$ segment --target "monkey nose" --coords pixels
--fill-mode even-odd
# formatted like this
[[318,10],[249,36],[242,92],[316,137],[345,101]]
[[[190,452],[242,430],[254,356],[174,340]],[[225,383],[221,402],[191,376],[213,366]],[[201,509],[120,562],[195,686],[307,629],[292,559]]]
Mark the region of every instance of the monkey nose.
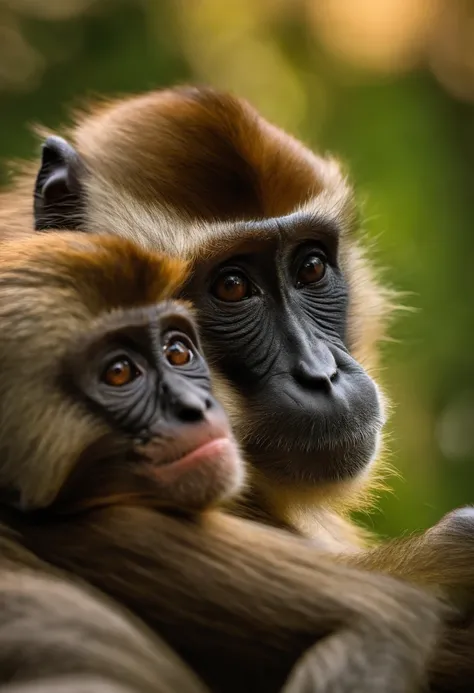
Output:
[[168,417],[179,423],[196,423],[205,419],[208,411],[212,405],[212,399],[205,394],[183,389],[178,392],[168,393],[164,392],[165,400],[168,398],[168,402],[166,408]]
[[330,392],[338,373],[338,369],[336,361],[333,355],[329,349],[320,339],[311,345],[301,344],[292,369],[291,370],[292,375],[299,385],[315,391]]
[[332,358],[318,361],[299,360],[294,366],[292,370],[292,375],[299,385],[311,389],[329,393],[332,389],[334,381],[337,377],[338,371],[336,361]]
[[293,376],[300,385],[313,389],[329,392],[332,388],[332,384],[337,375],[337,366],[329,367],[325,365],[313,364],[309,364],[302,361],[297,364],[293,370]]

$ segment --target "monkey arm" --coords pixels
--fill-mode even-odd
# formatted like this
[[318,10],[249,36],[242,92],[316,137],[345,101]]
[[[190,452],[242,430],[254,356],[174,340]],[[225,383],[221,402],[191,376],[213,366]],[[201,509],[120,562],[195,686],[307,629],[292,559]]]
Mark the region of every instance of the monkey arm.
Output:
[[114,508],[91,514],[86,520],[50,525],[42,538],[40,528],[29,528],[30,547],[55,564],[87,580],[130,609],[158,633],[199,673],[213,691],[269,693],[280,690],[297,659],[308,649],[309,668],[301,676],[296,669],[283,690],[287,693],[304,692],[309,673],[318,683],[317,692],[378,693],[383,690],[400,693],[419,682],[436,635],[439,610],[437,600],[412,587],[389,578],[352,570],[315,551],[306,541],[229,516],[210,514],[199,522],[167,517],[145,508]]

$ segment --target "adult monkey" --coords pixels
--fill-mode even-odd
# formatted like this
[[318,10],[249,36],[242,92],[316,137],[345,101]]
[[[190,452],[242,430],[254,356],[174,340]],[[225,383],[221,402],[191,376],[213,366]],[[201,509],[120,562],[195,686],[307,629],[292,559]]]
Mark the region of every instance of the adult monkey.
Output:
[[[355,209],[351,189],[334,161],[322,159],[261,118],[247,103],[208,89],[178,89],[150,94],[98,107],[81,119],[71,135],[76,149],[58,137],[47,138],[35,190],[35,228],[79,227],[131,236],[142,243],[195,259],[195,278],[185,290],[198,307],[203,336],[235,428],[254,470],[253,492],[243,512],[327,540],[329,549],[345,551],[363,543],[359,530],[347,521],[345,511],[365,502],[374,471],[373,462],[383,418],[379,393],[356,361],[373,370],[376,365],[376,340],[381,336],[383,319],[388,313],[388,293],[376,281],[354,235]],[[264,269],[265,277],[251,263]]]
[[[224,400],[253,468],[253,493],[242,513],[326,540],[327,547],[364,567],[384,569],[457,596],[465,589],[470,606],[474,584],[469,550],[473,542],[472,519],[468,511],[451,515],[422,537],[397,542],[369,551],[357,552],[364,539],[346,517],[346,511],[364,500],[374,474],[373,459],[382,420],[377,392],[356,362],[360,360],[370,373],[376,368],[376,342],[383,332],[384,317],[389,313],[390,294],[377,283],[354,234],[356,217],[351,189],[335,162],[323,159],[260,117],[247,103],[208,89],[176,89],[100,105],[81,118],[70,135],[75,148],[59,137],[47,138],[35,191],[36,228],[75,227],[130,236],[146,244],[195,259],[196,272],[187,292],[196,300],[204,336]],[[27,173],[0,206],[12,220],[27,213],[33,177]],[[448,643],[449,659],[460,651],[456,643]],[[437,657],[433,668],[447,671],[442,657]],[[470,654],[462,660],[469,671]]]

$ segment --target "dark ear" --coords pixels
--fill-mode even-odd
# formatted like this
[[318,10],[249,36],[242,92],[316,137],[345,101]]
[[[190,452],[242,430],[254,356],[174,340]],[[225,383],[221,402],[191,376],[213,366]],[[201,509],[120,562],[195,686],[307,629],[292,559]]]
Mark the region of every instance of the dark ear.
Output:
[[41,166],[36,179],[34,194],[34,213],[36,230],[56,229],[78,229],[83,221],[83,194],[81,184],[81,177],[85,171],[84,165],[74,148],[63,139],[56,136],[50,136],[45,141],[42,148]]

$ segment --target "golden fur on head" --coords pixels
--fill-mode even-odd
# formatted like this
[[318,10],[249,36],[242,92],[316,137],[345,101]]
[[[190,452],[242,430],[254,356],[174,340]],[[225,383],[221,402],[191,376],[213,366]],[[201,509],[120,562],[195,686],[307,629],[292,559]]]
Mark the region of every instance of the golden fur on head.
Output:
[[281,216],[322,191],[338,173],[336,165],[319,158],[297,141],[263,119],[247,102],[208,88],[184,87],[106,103],[92,111],[92,116],[80,114],[78,126],[71,133],[75,145],[92,171],[110,181],[114,187],[127,190],[140,202],[162,204],[181,210],[195,219],[230,219]]
[[300,142],[267,121],[247,102],[209,88],[186,87],[154,92],[122,100],[108,101],[79,114],[77,125],[68,133],[90,172],[86,181],[87,199],[85,225],[96,233],[113,232],[171,254],[200,262],[207,252],[217,255],[223,235],[223,221],[267,219],[303,212],[335,218],[343,232],[345,241],[342,245],[343,266],[350,285],[349,341],[352,353],[370,372],[377,368],[377,342],[383,338],[394,295],[380,284],[365,251],[356,237],[357,211],[351,186],[335,159],[317,156]]
[[[26,236],[15,241],[5,240],[0,245],[0,360],[2,371],[0,390],[0,446],[2,454],[0,481],[5,486],[21,489],[21,501],[39,506],[49,503],[59,489],[73,462],[78,459],[84,449],[108,431],[95,419],[91,420],[81,403],[66,399],[58,385],[58,368],[65,353],[84,331],[91,330],[97,318],[117,309],[151,305],[168,298],[185,277],[186,265],[182,261],[165,258],[156,253],[145,252],[130,242],[113,236],[96,237],[78,233],[53,233]],[[46,468],[41,462],[45,457],[51,462]],[[69,436],[57,435],[65,427]],[[24,427],[18,434],[19,421]]]

